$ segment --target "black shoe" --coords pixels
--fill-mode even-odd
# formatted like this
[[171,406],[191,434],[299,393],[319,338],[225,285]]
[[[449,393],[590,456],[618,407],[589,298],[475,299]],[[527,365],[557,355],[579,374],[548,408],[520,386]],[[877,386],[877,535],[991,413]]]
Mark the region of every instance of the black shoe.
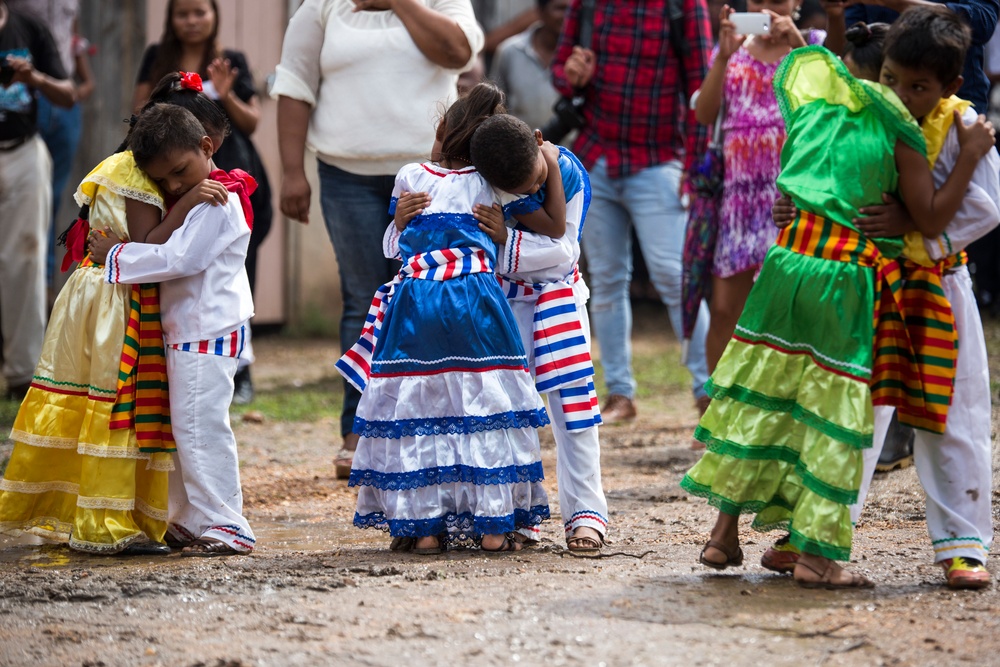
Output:
[[118,555],[136,556],[141,555],[170,555],[172,552],[171,548],[165,544],[158,543],[147,539],[141,539],[133,542],[124,548]]
[[10,401],[14,401],[19,402],[23,401],[31,385],[30,380],[29,382],[8,387],[6,398]]
[[238,371],[234,379],[235,385],[233,403],[237,405],[248,405],[253,401],[254,395],[254,390],[250,373],[250,367],[246,366]]
[[915,437],[914,429],[899,423],[895,412],[888,429],[884,445],[875,469],[880,472],[888,472],[898,468],[903,469],[913,464],[913,448]]

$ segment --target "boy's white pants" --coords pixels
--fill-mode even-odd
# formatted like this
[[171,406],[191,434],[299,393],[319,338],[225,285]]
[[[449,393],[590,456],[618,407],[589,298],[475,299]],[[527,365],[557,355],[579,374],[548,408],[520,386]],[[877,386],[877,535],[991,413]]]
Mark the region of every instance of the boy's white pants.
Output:
[[236,440],[230,424],[229,414],[238,362],[236,358],[182,351],[166,347],[166,355],[172,431],[176,442],[175,469],[170,475],[168,512],[171,533],[182,539],[205,537],[221,540],[237,550],[247,552],[253,549],[256,540],[242,511],[242,496]]
[[[986,349],[982,326],[968,270],[964,266],[942,277],[943,288],[954,312],[959,341],[954,395],[947,417],[945,433],[938,435],[917,429],[914,445],[914,464],[926,496],[926,520],[937,562],[957,557],[969,557],[985,562],[993,537],[991,501],[991,400]],[[851,507],[852,521],[856,522],[864,504],[874,470],[883,446],[894,408],[876,405],[873,447],[864,452],[864,471],[857,504]]]
[[[597,426],[575,431],[568,431],[565,426],[566,420],[561,398],[558,391],[547,392],[549,414],[557,450],[557,480],[560,511],[564,521],[564,527],[567,537],[578,527],[585,526],[596,530],[604,537],[607,529],[607,503],[602,484],[600,465],[600,444]],[[528,360],[529,367],[534,371],[534,358],[533,325],[535,304],[529,301],[508,301],[515,317]],[[580,304],[578,299],[577,312],[589,347],[590,341],[589,319],[585,305]],[[519,531],[527,537],[537,540],[541,534],[537,526]]]

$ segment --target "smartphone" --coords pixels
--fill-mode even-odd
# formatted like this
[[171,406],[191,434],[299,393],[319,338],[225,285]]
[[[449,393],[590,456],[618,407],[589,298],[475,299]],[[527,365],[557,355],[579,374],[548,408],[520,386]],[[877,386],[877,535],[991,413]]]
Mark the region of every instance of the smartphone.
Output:
[[735,29],[738,34],[747,35],[765,35],[770,33],[771,19],[770,15],[760,12],[744,12],[742,13],[733,13],[728,18],[735,25]]
[[8,62],[5,57],[3,60],[0,60],[0,86],[5,87],[9,86],[14,76],[15,72],[14,68]]

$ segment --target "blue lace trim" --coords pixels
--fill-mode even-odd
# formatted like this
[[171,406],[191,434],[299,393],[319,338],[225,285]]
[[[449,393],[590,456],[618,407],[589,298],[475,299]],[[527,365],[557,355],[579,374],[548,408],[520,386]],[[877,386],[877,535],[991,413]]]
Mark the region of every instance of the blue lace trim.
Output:
[[388,473],[369,469],[351,470],[348,486],[369,486],[384,490],[394,491],[409,490],[451,483],[462,483],[480,485],[493,485],[540,482],[544,479],[543,467],[540,461],[531,464],[519,466],[514,465],[496,468],[482,468],[464,465],[442,466],[407,472]]
[[529,214],[542,208],[542,195],[536,193],[533,195],[526,195],[509,203],[503,207],[503,214],[508,218],[518,215]]
[[487,431],[527,428],[540,428],[550,423],[545,407],[534,410],[501,413],[480,417],[473,416],[428,418],[393,421],[368,421],[356,416],[353,425],[353,432],[363,437],[393,439],[414,436],[468,434]]
[[463,228],[473,228],[478,230],[478,222],[471,213],[436,213],[434,214],[422,214],[413,219],[409,224],[408,228],[418,229],[421,231],[444,231]]
[[413,537],[435,536],[442,537],[444,543],[467,542],[478,542],[482,535],[494,535],[507,533],[523,527],[535,526],[550,517],[549,507],[545,504],[526,509],[515,509],[513,514],[497,517],[488,517],[476,516],[469,512],[459,514],[449,513],[442,517],[427,519],[388,520],[381,511],[366,515],[355,514],[354,525],[360,528],[374,528],[389,532],[392,536]]

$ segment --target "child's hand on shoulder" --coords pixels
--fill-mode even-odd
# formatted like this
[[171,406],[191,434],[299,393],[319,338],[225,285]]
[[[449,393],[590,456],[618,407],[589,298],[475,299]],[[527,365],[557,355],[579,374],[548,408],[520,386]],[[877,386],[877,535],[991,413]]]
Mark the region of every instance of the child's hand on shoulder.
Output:
[[882,198],[884,204],[859,208],[859,212],[865,217],[853,218],[852,222],[868,237],[893,237],[900,236],[916,229],[914,224],[906,208],[902,206],[898,200],[888,193],[883,193]]
[[495,204],[488,206],[481,204],[476,204],[473,211],[474,218],[479,222],[479,228],[489,236],[497,246],[504,246],[507,240],[508,234],[507,228],[504,222],[504,217],[502,209],[499,205]]
[[992,123],[981,113],[971,125],[965,125],[960,111],[954,110],[954,122],[961,151],[966,152],[977,160],[985,156],[995,144],[995,131]]
[[228,201],[229,193],[225,186],[217,181],[209,179],[205,179],[181,196],[177,203],[189,211],[199,204],[208,203],[214,206],[219,205],[224,205]]
[[783,229],[789,226],[794,220],[797,215],[798,211],[791,198],[783,194],[772,204],[772,218],[776,227]]
[[544,159],[551,164],[557,164],[560,154],[559,147],[551,142],[547,141],[542,141],[540,144],[540,150],[542,153]]
[[431,198],[428,192],[419,192],[413,193],[403,191],[398,198],[394,218],[394,223],[398,231],[402,232],[412,219],[423,213],[424,209],[430,205]]
[[106,263],[107,256],[111,249],[116,245],[123,242],[123,240],[113,235],[108,235],[101,231],[95,229],[91,229],[88,235],[87,242],[87,248],[91,258],[96,264],[103,265]]

